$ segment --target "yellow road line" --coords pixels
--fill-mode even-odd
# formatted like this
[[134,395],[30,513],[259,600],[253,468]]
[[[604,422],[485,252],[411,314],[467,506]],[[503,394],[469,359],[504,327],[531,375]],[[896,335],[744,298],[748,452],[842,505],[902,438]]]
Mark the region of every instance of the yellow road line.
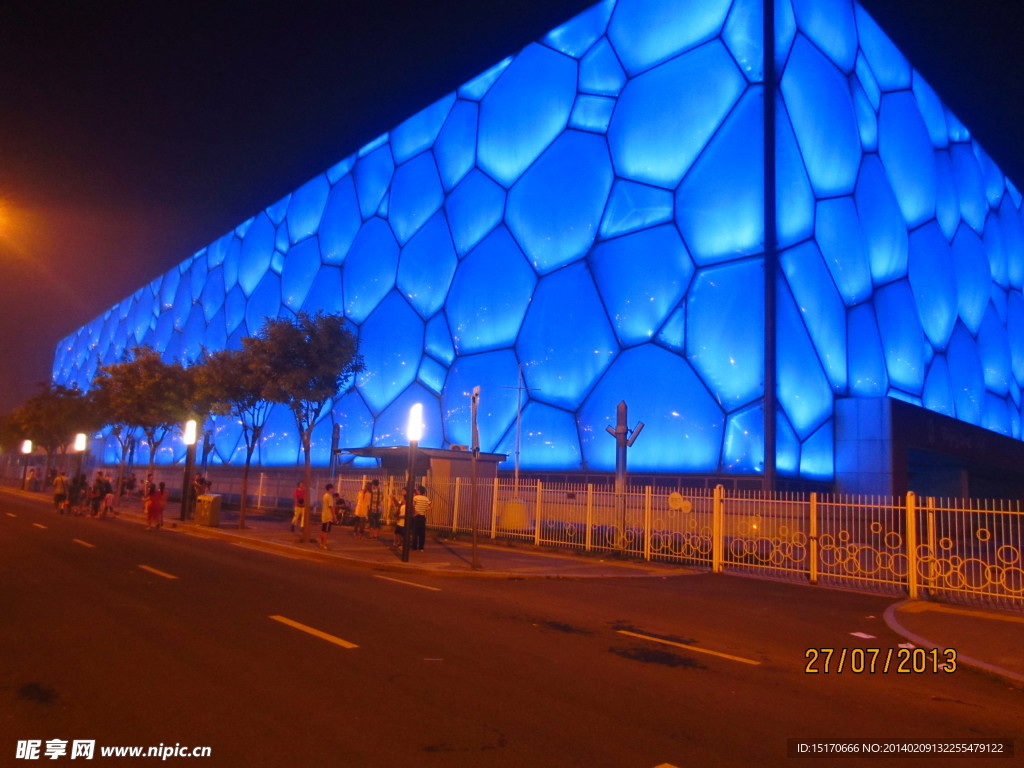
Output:
[[73,542],[89,548],[95,548],[95,545],[80,539],[74,538],[76,539],[72,539]]
[[374,574],[374,578],[380,579],[402,584],[416,587],[427,590],[436,591],[443,591],[439,588],[415,583],[395,578],[388,577]]
[[7,512],[6,514],[8,517],[15,518],[18,516],[14,513]]
[[149,566],[140,564],[138,567],[141,569],[170,580],[175,580],[179,578],[174,575]]
[[692,651],[711,655],[751,665],[760,665],[762,662],[702,648],[691,645],[684,644],[619,629],[617,633],[629,636],[676,647]]
[[42,529],[47,529],[47,527],[45,524],[37,523],[32,523],[33,526]]
[[305,632],[318,638],[345,648],[350,649],[358,648],[358,645],[295,621],[279,615],[271,615],[269,618],[301,631]]

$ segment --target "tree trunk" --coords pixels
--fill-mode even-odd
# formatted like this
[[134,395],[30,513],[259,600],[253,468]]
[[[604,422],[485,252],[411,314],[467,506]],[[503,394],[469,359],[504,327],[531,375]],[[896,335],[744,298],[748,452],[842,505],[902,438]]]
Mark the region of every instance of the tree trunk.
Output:
[[307,429],[302,431],[302,444],[304,455],[304,478],[307,496],[306,503],[306,513],[304,522],[302,535],[300,539],[301,542],[310,541],[310,522],[313,506],[312,501],[316,498],[312,483],[310,445],[311,441],[312,425]]

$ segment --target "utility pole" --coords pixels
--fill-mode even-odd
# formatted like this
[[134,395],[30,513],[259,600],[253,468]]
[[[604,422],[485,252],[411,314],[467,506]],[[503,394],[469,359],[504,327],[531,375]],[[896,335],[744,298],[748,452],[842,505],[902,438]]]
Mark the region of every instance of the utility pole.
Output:
[[616,471],[615,490],[616,504],[621,522],[621,530],[618,540],[619,550],[625,550],[626,514],[627,451],[635,441],[644,427],[644,423],[640,422],[632,430],[627,427],[627,404],[623,401],[619,401],[616,412],[616,426],[614,430],[610,427],[606,427],[606,431],[616,439]]

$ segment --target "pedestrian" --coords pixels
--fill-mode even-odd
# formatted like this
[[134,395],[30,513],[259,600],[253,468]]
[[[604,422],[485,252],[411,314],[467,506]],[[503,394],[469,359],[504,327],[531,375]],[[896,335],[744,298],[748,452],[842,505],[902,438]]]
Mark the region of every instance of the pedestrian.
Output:
[[398,549],[404,546],[406,512],[406,506],[405,499],[407,495],[405,487],[401,492],[401,498],[393,493],[391,497],[391,507],[394,523],[394,537],[393,544],[394,548]]
[[370,509],[372,493],[370,484],[366,483],[358,493],[354,513],[354,524],[352,535],[359,537],[366,535],[366,525]]
[[333,484],[327,484],[325,487],[325,492],[322,498],[321,513],[321,529],[319,537],[319,545],[320,549],[327,549],[328,536],[332,525],[336,520],[334,509],[334,503]]
[[376,478],[370,482],[371,492],[369,516],[368,521],[370,538],[378,540],[383,518],[383,492],[380,486],[380,481]]
[[425,545],[427,516],[432,508],[432,502],[426,495],[426,489],[422,486],[417,486],[413,501],[412,541],[411,550],[422,551]]
[[299,481],[293,493],[293,516],[291,522],[291,530],[293,533],[298,525],[301,531],[305,528],[306,518],[306,491],[304,482]]
[[79,473],[72,479],[69,490],[69,502],[71,514],[75,516],[81,516],[88,502],[89,486],[87,476],[83,473]]
[[67,505],[68,493],[68,479],[62,469],[57,472],[53,480],[52,484],[54,491],[54,509],[63,515]]
[[147,524],[146,529],[158,529],[162,527],[164,522],[164,512],[167,504],[168,494],[164,482],[160,482],[157,487],[152,490],[145,503]]
[[104,477],[103,517],[109,513],[114,517],[118,517],[115,507],[115,497],[113,479],[112,473],[107,473]]
[[90,517],[97,518],[100,513],[106,493],[105,488],[105,484],[102,472],[97,472],[89,492],[89,505],[91,512]]

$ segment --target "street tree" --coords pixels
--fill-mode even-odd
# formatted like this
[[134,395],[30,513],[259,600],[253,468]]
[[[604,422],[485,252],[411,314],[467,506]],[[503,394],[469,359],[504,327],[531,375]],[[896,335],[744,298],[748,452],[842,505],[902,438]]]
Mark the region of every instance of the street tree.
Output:
[[[300,437],[304,459],[304,477],[307,490],[307,509],[311,509],[314,496],[311,473],[311,439],[314,428],[329,411],[335,397],[349,387],[356,376],[364,367],[357,337],[346,326],[346,319],[340,314],[299,312],[295,317],[268,318],[255,336],[243,340],[244,348],[261,359],[260,366],[271,372],[264,391],[265,397],[272,402],[286,404],[292,411]],[[308,540],[311,514],[307,514],[301,537],[302,542]]]
[[93,381],[91,389],[97,409],[105,424],[110,425],[121,449],[120,474],[123,478],[127,447],[139,429],[145,435],[149,448],[149,471],[153,471],[157,451],[172,429],[181,427],[186,419],[196,415],[194,374],[178,362],[166,363],[155,349],[143,346],[132,348],[122,362],[102,366]]
[[239,350],[222,350],[208,355],[202,363],[195,367],[196,375],[197,396],[207,401],[210,412],[235,418],[241,423],[246,452],[242,480],[238,527],[245,528],[248,496],[248,482],[252,457],[260,439],[271,404],[264,394],[268,382],[273,376],[273,370],[268,368],[266,359],[248,349],[243,339],[243,348]]
[[48,473],[56,454],[65,454],[71,444],[76,433],[96,431],[103,425],[97,420],[94,410],[89,406],[89,398],[76,387],[69,387],[51,382],[43,385],[42,390],[27,400],[13,412],[13,417],[24,438],[31,439],[36,447],[43,449],[46,454],[46,473]]

